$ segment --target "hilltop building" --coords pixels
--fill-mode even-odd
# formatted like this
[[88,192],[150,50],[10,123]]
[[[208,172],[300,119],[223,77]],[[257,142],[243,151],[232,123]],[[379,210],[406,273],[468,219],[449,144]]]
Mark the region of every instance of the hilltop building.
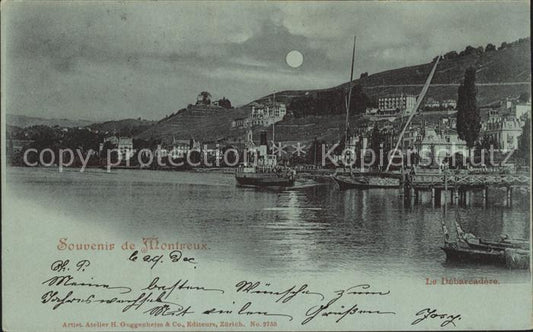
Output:
[[282,103],[260,104],[255,102],[251,104],[251,111],[248,117],[241,118],[237,118],[232,121],[232,128],[249,128],[255,126],[268,126],[280,121],[284,118],[287,113],[286,105]]
[[251,126],[267,126],[277,122],[281,121],[287,112],[286,105],[281,103],[277,103],[269,105],[264,105],[255,103],[252,107],[251,112]]
[[206,91],[202,91],[197,97],[196,105],[202,105],[206,106],[211,105],[211,97],[212,97],[210,93]]
[[424,104],[424,107],[429,108],[439,108],[441,104],[440,103],[440,102],[430,97],[428,97]]
[[443,101],[436,100],[430,97],[428,97],[424,104],[424,108],[428,109],[439,110],[449,110],[456,109],[457,104],[455,99],[451,99],[441,100]]
[[448,99],[441,102],[440,101],[440,105],[442,108],[449,109],[456,109],[457,105],[457,104],[456,100],[452,99]]
[[401,113],[408,114],[414,109],[417,100],[417,96],[401,94],[402,95],[397,95],[382,97],[378,98],[378,108],[383,112],[395,111],[396,110]]

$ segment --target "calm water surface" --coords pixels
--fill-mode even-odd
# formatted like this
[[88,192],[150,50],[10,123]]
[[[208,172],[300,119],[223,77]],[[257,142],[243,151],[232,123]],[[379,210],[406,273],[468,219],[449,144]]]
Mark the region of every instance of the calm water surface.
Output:
[[227,174],[125,170],[106,171],[93,169],[82,173],[72,170],[58,173],[56,169],[32,168],[9,168],[7,174],[8,190],[21,199],[51,209],[60,209],[71,215],[82,215],[105,233],[127,239],[139,239],[144,236],[156,235],[172,241],[208,243],[211,250],[208,257],[221,262],[226,261],[266,273],[288,272],[320,273],[324,271],[364,271],[370,275],[397,275],[413,277],[494,277],[503,282],[526,282],[530,272],[509,270],[494,266],[450,265],[445,262],[445,256],[440,247],[442,243],[441,220],[453,221],[458,213],[465,230],[488,239],[498,239],[503,232],[514,238],[529,239],[529,209],[527,192],[514,191],[513,209],[504,207],[504,192],[494,189],[489,192],[490,201],[487,207],[483,207],[481,198],[475,195],[470,208],[448,206],[445,216],[442,207],[433,207],[429,197],[422,197],[422,203],[413,207],[405,206],[397,190],[376,189],[339,191],[334,184],[301,183],[295,188],[283,191],[261,190],[236,187],[233,175]]

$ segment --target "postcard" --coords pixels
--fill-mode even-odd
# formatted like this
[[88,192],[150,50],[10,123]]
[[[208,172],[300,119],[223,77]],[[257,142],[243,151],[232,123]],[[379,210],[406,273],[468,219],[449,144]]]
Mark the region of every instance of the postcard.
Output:
[[528,1],[423,2],[341,1],[216,1],[4,1],[1,8],[2,242],[2,331],[230,331],[517,330],[533,328],[531,260],[531,67],[530,5]]

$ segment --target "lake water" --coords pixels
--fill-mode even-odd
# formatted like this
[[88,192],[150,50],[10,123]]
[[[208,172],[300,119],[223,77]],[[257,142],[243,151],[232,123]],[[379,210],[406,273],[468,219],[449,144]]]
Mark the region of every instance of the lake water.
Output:
[[444,254],[440,247],[443,242],[441,223],[442,217],[451,222],[458,214],[464,229],[482,237],[497,240],[503,232],[513,238],[529,239],[530,223],[528,193],[515,190],[512,209],[504,206],[505,191],[493,189],[489,193],[490,203],[483,208],[481,197],[474,196],[473,205],[467,208],[448,206],[445,216],[442,207],[434,207],[426,196],[419,205],[406,206],[398,191],[381,189],[339,191],[333,183],[298,182],[296,187],[289,190],[278,191],[236,187],[233,175],[216,173],[173,172],[140,170],[115,170],[109,173],[104,170],[90,169],[84,172],[69,170],[59,173],[55,168],[8,168],[6,181],[9,194],[32,205],[61,211],[67,216],[83,216],[84,221],[93,223],[102,233],[128,239],[152,235],[187,242],[205,242],[212,249],[209,254],[210,259],[240,266],[267,274],[284,272],[311,273],[350,271],[363,271],[368,275],[395,275],[409,277],[478,277],[497,278],[502,282],[526,282],[529,278],[529,271],[508,270],[502,267],[481,265],[451,265],[446,263]]

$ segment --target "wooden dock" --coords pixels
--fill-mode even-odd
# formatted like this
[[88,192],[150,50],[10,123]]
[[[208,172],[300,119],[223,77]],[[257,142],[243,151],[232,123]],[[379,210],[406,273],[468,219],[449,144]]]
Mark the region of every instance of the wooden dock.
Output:
[[441,201],[442,193],[446,193],[444,199],[446,204],[448,201],[448,190],[450,193],[451,203],[461,204],[467,202],[472,191],[481,191],[483,196],[485,205],[488,200],[488,187],[504,187],[507,191],[507,205],[511,207],[513,188],[520,187],[526,188],[530,191],[530,174],[525,172],[456,172],[448,170],[440,172],[437,170],[434,171],[424,171],[417,173],[406,174],[403,183],[403,189],[404,193],[407,198],[413,198],[416,203],[418,199],[420,191],[431,191],[432,202]]

